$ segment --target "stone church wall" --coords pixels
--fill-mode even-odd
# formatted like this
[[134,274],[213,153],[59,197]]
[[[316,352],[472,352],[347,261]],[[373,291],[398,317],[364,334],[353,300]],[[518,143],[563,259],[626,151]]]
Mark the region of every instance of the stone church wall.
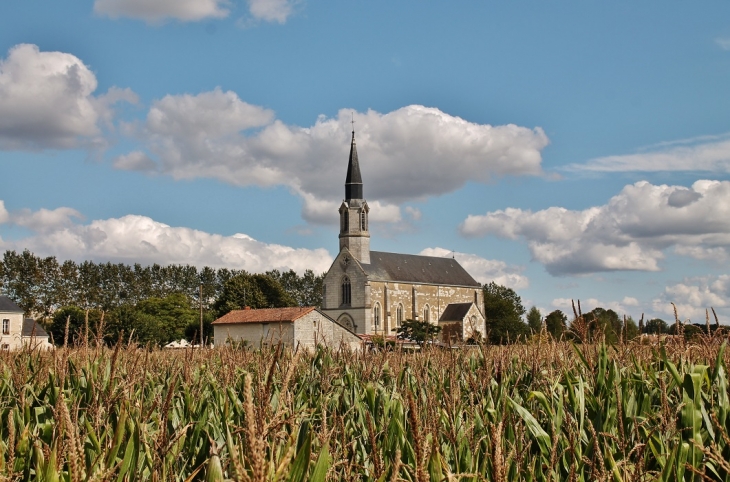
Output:
[[[481,289],[475,288],[415,284],[409,283],[381,282],[371,281],[371,307],[374,307],[376,303],[380,303],[382,316],[381,329],[387,334],[393,334],[393,330],[396,326],[398,304],[403,304],[404,312],[403,319],[411,319],[424,320],[424,309],[428,304],[429,310],[429,322],[436,324],[447,304],[456,303],[475,302],[480,309],[483,305]],[[373,322],[371,313],[371,324]]]
[[[352,320],[353,326],[348,327],[359,333],[369,333],[370,325],[370,292],[367,278],[365,274],[351,255],[341,252],[327,273],[323,282],[325,292],[323,299],[322,309],[326,311],[327,315],[347,326],[346,319],[341,315],[346,315]],[[341,289],[344,276],[350,278],[351,292],[351,302],[349,306],[342,305],[342,294]],[[346,254],[350,259],[348,263],[343,262]]]

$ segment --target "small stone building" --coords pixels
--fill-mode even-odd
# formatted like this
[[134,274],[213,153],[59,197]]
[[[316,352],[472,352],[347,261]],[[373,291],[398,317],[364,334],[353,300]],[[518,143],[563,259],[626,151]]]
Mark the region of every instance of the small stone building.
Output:
[[32,319],[24,317],[24,313],[22,309],[9,298],[5,296],[0,296],[0,319],[2,324],[0,334],[0,349],[5,350],[14,350],[21,349],[24,345],[34,349],[50,349],[52,346],[49,341],[49,336],[42,326]]
[[324,345],[334,348],[345,346],[352,349],[359,348],[361,341],[355,333],[314,307],[288,307],[280,308],[234,310],[213,322],[215,346],[223,346],[230,343],[242,342],[254,348],[269,345],[275,345],[280,342],[293,347],[313,348],[318,345]]
[[[369,335],[393,335],[402,322],[409,319],[426,321],[435,324],[448,323],[449,335],[461,340],[483,336],[486,330],[483,303],[482,287],[455,259],[371,251],[370,246],[369,217],[370,209],[363,195],[363,186],[355,140],[353,131],[345,188],[345,198],[340,207],[340,251],[324,278],[322,312],[358,334]],[[458,314],[464,315],[456,320]]]
[[448,305],[439,318],[438,324],[442,329],[442,340],[446,343],[455,343],[478,339],[483,335],[483,331],[481,327],[482,320],[480,312],[474,304],[475,303],[452,303]]

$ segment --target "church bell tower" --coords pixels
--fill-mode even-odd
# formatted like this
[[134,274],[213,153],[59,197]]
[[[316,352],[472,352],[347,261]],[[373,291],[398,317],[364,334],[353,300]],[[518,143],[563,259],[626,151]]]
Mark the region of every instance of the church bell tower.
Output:
[[360,263],[370,264],[370,256],[369,209],[367,202],[363,199],[363,186],[357,154],[354,128],[353,131],[345,187],[345,199],[339,209],[340,217],[340,251],[345,246]]

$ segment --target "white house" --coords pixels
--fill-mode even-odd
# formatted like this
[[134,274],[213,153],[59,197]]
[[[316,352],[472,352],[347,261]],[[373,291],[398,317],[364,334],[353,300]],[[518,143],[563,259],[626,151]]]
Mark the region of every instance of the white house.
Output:
[[0,319],[2,323],[0,334],[0,349],[5,350],[14,350],[22,348],[24,346],[28,346],[34,349],[49,349],[53,347],[49,342],[49,336],[42,326],[32,319],[25,318],[23,310],[19,307],[9,298],[5,296],[0,296]]
[[222,346],[232,342],[243,342],[250,346],[257,348],[268,345],[275,345],[280,342],[293,347],[312,348],[320,344],[336,348],[343,346],[354,349],[360,346],[361,340],[353,331],[343,326],[314,307],[297,307],[254,309],[248,308],[241,310],[234,310],[213,322],[215,346]]

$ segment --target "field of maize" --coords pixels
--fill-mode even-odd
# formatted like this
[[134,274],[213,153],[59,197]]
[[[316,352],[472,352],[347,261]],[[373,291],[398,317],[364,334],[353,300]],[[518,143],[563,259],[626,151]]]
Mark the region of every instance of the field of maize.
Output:
[[261,351],[222,349],[175,351],[151,351],[132,347],[59,349],[48,353],[26,352],[0,353],[0,480],[79,481],[170,481],[197,480],[280,481],[371,480],[559,481],[730,480],[730,407],[727,371],[729,359],[721,339],[708,337],[693,345],[682,342],[665,346],[630,344],[611,346],[546,342],[502,347],[488,346],[466,350],[425,350],[414,353],[399,352],[357,353],[325,350],[305,352],[277,347]]

